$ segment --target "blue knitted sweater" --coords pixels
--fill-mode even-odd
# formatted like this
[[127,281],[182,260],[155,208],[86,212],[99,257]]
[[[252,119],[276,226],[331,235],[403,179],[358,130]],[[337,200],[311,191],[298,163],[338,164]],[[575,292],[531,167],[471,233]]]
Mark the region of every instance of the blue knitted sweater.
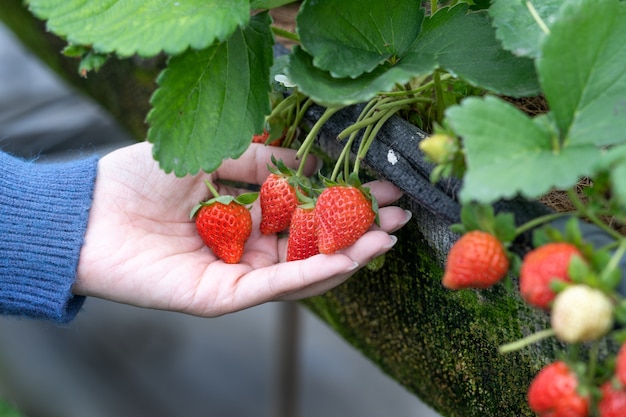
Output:
[[84,297],[72,295],[71,289],[75,280],[79,255],[83,241],[90,208],[98,161],[95,157],[70,162],[56,163],[37,163],[25,161],[0,152],[0,314],[26,317],[53,321],[59,323],[67,323],[73,319],[83,304]]

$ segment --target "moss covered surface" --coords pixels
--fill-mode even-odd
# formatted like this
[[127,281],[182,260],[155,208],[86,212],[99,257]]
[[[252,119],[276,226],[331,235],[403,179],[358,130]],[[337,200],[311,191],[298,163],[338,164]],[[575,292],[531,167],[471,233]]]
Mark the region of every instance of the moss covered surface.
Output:
[[528,308],[518,297],[515,290],[509,291],[504,284],[480,292],[471,290],[449,291],[441,286],[442,267],[436,251],[428,245],[416,220],[397,233],[400,242],[387,256],[384,268],[377,272],[363,270],[343,285],[324,295],[307,300],[305,304],[384,371],[443,415],[452,417],[493,416],[533,416],[525,401],[526,390],[531,379],[544,363],[550,359],[555,351],[550,342],[510,354],[500,354],[497,350],[500,345],[516,340],[548,325],[544,314]]

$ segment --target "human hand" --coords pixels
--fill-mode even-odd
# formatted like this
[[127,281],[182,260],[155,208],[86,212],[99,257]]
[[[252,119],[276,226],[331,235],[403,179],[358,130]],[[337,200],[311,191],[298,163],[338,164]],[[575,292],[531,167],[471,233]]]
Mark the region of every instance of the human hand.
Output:
[[[80,254],[77,279],[73,287],[74,294],[92,296],[143,307],[176,311],[207,317],[219,316],[271,301],[300,299],[323,293],[343,282],[372,258],[389,250],[395,242],[395,237],[388,235],[408,222],[410,215],[399,207],[387,206],[401,197],[401,191],[388,182],[378,181],[367,184],[380,204],[380,227],[374,227],[350,247],[331,255],[319,255],[300,261],[285,262],[287,239],[276,235],[263,236],[259,231],[260,209],[258,202],[251,209],[254,226],[239,264],[227,264],[215,256],[203,243],[189,217],[190,208],[209,195],[204,181],[222,179],[261,184],[268,175],[267,166],[272,153],[289,166],[296,167],[295,150],[253,144],[238,160],[226,160],[215,173],[178,178],[162,171],[152,157],[150,143],[140,143],[116,151],[103,157],[100,161],[84,243]],[[242,191],[216,184],[220,194],[236,195]],[[305,173],[312,174],[315,161],[308,161]]]

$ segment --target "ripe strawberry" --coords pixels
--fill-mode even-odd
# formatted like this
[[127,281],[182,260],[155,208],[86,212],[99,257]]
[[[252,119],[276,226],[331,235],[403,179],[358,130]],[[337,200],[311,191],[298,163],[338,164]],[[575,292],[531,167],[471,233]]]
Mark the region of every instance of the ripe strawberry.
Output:
[[551,323],[557,337],[562,341],[569,343],[587,342],[598,339],[609,331],[613,325],[613,304],[608,296],[601,291],[585,285],[572,285],[557,294],[554,300],[551,312]]
[[323,191],[318,198],[315,211],[316,215],[318,245],[319,253],[330,254],[351,245],[368,230],[375,221],[377,216],[377,204],[367,189],[361,188],[359,183],[352,182],[353,185],[343,184],[331,185]]
[[626,342],[620,348],[617,355],[616,362],[615,373],[618,380],[622,385],[626,387]]
[[509,269],[509,262],[506,251],[502,243],[493,234],[477,230],[473,230],[463,235],[453,246],[449,252],[442,282],[444,287],[454,290],[465,288],[486,288],[495,284],[503,278]]
[[252,139],[252,143],[265,144],[269,146],[271,146],[280,147],[284,138],[284,135],[273,141],[268,143],[267,141],[268,141],[270,137],[270,132],[264,129],[263,133],[259,134],[253,135]]
[[317,241],[315,218],[315,208],[311,205],[307,206],[303,205],[296,208],[292,217],[288,241],[287,254],[287,261],[306,259],[319,253]]
[[197,205],[191,212],[191,217],[195,217],[196,230],[203,241],[222,261],[231,264],[238,263],[242,256],[245,244],[252,232],[252,220],[250,212],[246,205],[252,203],[257,197],[256,193],[243,194],[237,197],[229,196],[219,196],[213,187],[207,181],[207,184],[216,197]]
[[571,282],[568,272],[569,263],[574,255],[583,256],[577,247],[569,243],[561,242],[555,242],[546,244],[535,249],[525,255],[520,271],[520,291],[522,296],[527,303],[543,309],[549,309],[549,304],[553,301],[555,294],[550,285],[553,280],[558,280],[566,282]]
[[575,374],[568,367],[563,361],[557,361],[543,368],[532,381],[528,391],[528,403],[531,409],[540,417],[587,417],[589,409],[589,399],[578,394],[577,390],[579,382]]
[[598,405],[598,410],[600,414],[600,417],[623,417],[626,412],[626,390],[617,387],[610,381],[606,381],[601,387],[602,397]]
[[[298,181],[307,181],[303,178],[300,180],[295,171],[285,166],[282,160],[275,160],[272,156],[272,162],[275,166],[268,166],[270,174],[261,186],[260,193],[260,203],[262,214],[260,228],[262,234],[267,235],[280,232],[288,228],[290,224],[292,215],[298,203],[298,197],[295,189],[303,190]],[[305,189],[309,184],[304,184]]]

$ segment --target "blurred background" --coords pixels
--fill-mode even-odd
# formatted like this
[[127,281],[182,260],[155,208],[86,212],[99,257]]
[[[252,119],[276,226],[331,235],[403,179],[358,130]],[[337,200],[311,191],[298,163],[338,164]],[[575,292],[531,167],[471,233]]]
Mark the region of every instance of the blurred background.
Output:
[[[137,308],[96,299],[88,299],[77,319],[65,328],[45,323],[0,316],[0,398],[8,400],[29,417],[185,416],[248,417],[317,417],[354,416],[435,417],[439,415],[382,372],[306,309],[294,303],[272,303],[220,318],[202,319],[179,314]],[[18,43],[9,30],[0,24],[0,149],[25,157],[51,161],[78,157],[96,152],[101,154],[134,141],[92,102],[78,95],[45,68]]]

